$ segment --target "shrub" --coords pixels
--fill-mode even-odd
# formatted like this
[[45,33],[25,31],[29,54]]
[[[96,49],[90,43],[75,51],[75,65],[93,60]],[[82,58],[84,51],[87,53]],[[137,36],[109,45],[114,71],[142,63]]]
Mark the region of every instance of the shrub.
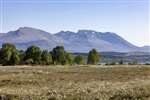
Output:
[[71,64],[69,65],[73,64],[73,57],[71,53],[69,53],[65,52],[65,56],[64,63],[63,62],[64,66],[66,64]]
[[85,62],[83,56],[79,55],[75,57],[74,62],[76,64],[85,64]]
[[52,64],[52,57],[50,53],[46,50],[44,50],[41,55],[41,62],[43,65],[47,65]]

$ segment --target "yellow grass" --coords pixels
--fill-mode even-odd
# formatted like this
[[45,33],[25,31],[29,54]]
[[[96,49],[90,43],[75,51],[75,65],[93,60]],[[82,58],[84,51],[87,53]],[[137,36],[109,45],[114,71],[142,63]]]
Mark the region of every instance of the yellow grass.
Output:
[[4,99],[5,100],[150,100],[150,65],[116,65],[112,66],[96,65],[91,66],[85,65],[81,66],[0,66],[0,100]]

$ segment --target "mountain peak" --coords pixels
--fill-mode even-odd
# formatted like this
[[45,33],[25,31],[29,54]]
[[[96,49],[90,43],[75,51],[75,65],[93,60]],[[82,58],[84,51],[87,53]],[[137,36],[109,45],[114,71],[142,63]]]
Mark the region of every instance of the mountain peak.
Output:
[[19,27],[18,31],[27,30],[37,30],[37,29],[30,27]]
[[17,30],[22,31],[42,31],[42,30],[30,27],[21,27]]
[[42,35],[47,34],[45,35],[49,35],[51,34],[47,32],[42,30],[30,27],[20,27],[16,32],[20,34],[29,35]]
[[82,30],[78,30],[78,33],[95,33],[97,32],[93,30],[89,30],[83,29]]
[[[25,27],[19,27],[19,29],[36,29],[36,28],[24,26]],[[37,30],[39,30],[38,28]]]

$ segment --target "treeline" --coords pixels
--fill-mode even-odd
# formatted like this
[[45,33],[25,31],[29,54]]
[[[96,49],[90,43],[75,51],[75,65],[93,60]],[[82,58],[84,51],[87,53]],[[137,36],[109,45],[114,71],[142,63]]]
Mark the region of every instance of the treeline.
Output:
[[80,55],[74,56],[70,53],[66,51],[65,51],[63,46],[56,46],[56,47],[51,50],[53,51],[41,50],[40,48],[36,46],[32,46],[28,47],[26,51],[16,49],[15,45],[14,45],[10,43],[7,43],[3,44],[1,49],[0,50],[0,64],[4,66],[9,65],[63,65],[84,64],[97,64],[99,62],[100,56],[96,49],[93,49],[90,51],[89,52],[87,60],[84,57]]

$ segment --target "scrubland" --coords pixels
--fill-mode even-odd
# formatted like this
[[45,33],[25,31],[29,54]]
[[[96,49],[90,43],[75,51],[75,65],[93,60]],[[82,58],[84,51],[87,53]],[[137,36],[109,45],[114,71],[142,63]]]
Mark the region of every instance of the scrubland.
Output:
[[0,66],[0,100],[150,100],[150,65],[107,65],[109,66],[103,65],[86,65],[76,66],[78,65],[71,66],[67,65],[63,66],[56,66],[52,65],[50,66]]

